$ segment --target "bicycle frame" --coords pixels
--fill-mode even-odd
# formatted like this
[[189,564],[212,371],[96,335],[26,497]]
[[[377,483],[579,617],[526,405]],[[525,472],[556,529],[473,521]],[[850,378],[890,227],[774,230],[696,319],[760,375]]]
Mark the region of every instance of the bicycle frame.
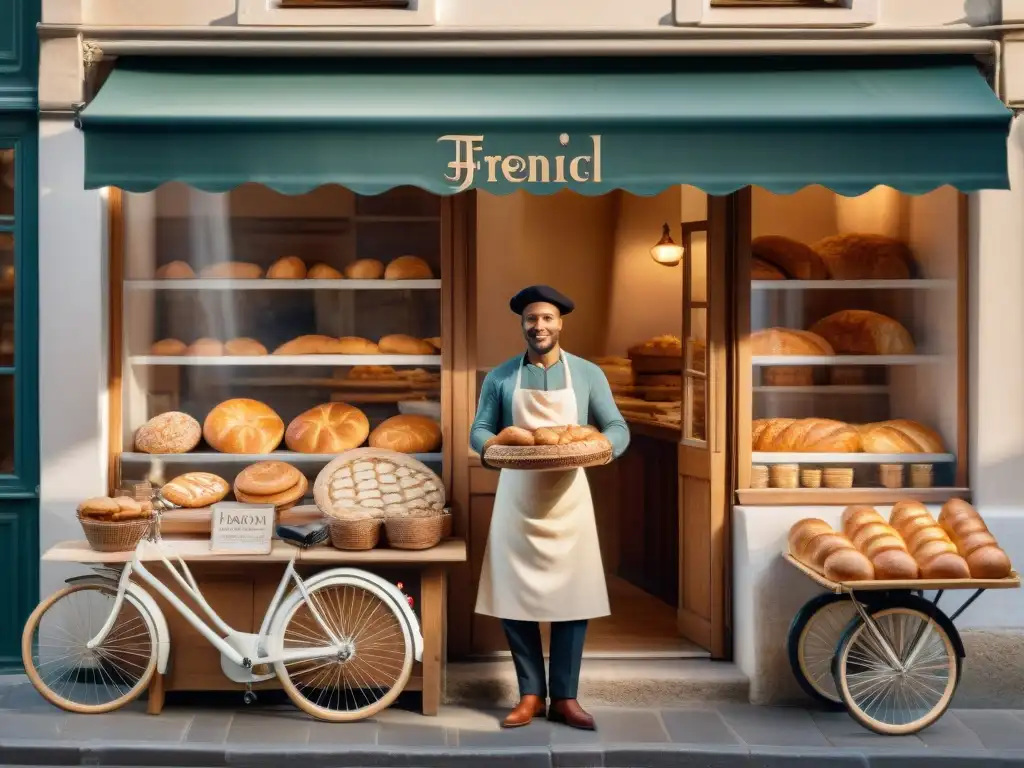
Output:
[[[338,655],[342,650],[342,642],[324,620],[316,606],[310,601],[306,585],[293,566],[298,552],[290,560],[264,617],[256,642],[253,659],[244,655],[213,630],[210,625],[149,572],[143,564],[141,554],[144,548],[152,543],[144,538],[139,542],[132,559],[125,566],[120,576],[117,595],[110,614],[99,632],[86,646],[91,649],[101,644],[112,629],[122,606],[132,574],[137,573],[144,582],[158,593],[225,657],[238,666],[249,669],[258,664],[301,661]],[[289,582],[293,582],[300,592],[314,617],[330,639],[332,645],[321,648],[308,648],[266,655],[265,645],[273,616],[284,598]],[[181,555],[176,555],[182,573],[168,560],[159,544],[155,543],[160,559],[183,589],[203,611],[219,632],[228,638],[246,636],[228,625],[207,603]]]

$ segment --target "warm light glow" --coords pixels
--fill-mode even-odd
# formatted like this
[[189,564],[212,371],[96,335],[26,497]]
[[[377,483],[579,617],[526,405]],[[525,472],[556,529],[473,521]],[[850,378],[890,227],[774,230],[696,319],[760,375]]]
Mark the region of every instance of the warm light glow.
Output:
[[663,226],[663,233],[661,238],[657,244],[651,248],[650,252],[653,259],[658,263],[667,266],[675,266],[681,262],[684,252],[684,248],[673,241],[670,235],[669,225],[666,222]]
[[840,234],[868,233],[899,237],[901,228],[901,195],[897,189],[880,185],[859,196],[853,197],[845,197],[837,195],[835,199],[837,230]]

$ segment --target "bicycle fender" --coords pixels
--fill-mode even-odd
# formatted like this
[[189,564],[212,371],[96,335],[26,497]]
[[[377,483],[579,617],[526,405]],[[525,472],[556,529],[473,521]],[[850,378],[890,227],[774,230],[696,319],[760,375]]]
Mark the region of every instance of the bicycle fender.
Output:
[[[307,589],[327,579],[339,576],[345,576],[369,582],[381,589],[391,597],[410,625],[413,643],[414,659],[422,662],[423,649],[423,640],[420,622],[405,597],[396,585],[377,575],[361,569],[343,567],[327,570],[319,573],[304,582]],[[298,590],[294,589],[291,595],[301,595]],[[287,599],[280,604],[283,607]]]
[[[170,646],[170,632],[165,616],[153,597],[146,592],[141,586],[132,582],[128,582],[126,597],[130,597],[135,603],[137,607],[141,609],[148,615],[157,638],[157,674],[166,674],[169,662]],[[100,586],[107,586],[116,592],[118,588],[118,579],[97,575],[85,575],[66,579],[67,584],[92,584]]]

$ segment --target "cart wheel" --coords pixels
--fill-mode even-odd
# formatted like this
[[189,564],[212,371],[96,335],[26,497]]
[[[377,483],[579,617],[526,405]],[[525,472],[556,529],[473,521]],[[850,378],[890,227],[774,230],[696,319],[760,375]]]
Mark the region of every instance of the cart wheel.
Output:
[[795,616],[789,631],[787,643],[789,661],[795,678],[805,692],[824,707],[832,711],[841,711],[845,708],[837,692],[831,670],[836,650],[846,628],[857,613],[847,594],[824,593],[808,601]]
[[919,732],[937,721],[949,707],[960,677],[961,659],[957,652],[956,630],[949,619],[928,601],[911,594],[890,597],[884,606],[869,607],[868,611],[892,655],[859,616],[850,623],[839,645],[833,667],[836,689],[849,714],[865,728],[884,735],[906,735]]

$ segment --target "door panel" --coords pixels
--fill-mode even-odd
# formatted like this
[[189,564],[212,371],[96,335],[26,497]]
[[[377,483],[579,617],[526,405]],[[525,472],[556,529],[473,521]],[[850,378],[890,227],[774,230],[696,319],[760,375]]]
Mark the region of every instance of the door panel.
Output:
[[4,598],[0,600],[0,673],[20,672],[22,668],[20,646],[23,624],[38,602],[38,562],[39,558],[38,531],[38,500],[3,500],[0,504],[0,584],[4,584]]

